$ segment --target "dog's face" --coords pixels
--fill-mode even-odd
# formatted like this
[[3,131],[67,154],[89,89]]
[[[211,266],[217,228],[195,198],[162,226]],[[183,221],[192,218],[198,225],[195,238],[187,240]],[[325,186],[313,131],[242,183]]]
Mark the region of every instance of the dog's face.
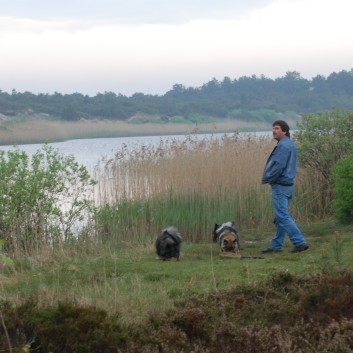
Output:
[[239,242],[236,234],[233,233],[227,230],[220,235],[220,242],[221,252],[233,252],[235,253],[239,251]]
[[240,240],[239,235],[236,229],[234,221],[229,221],[220,225],[215,224],[213,231],[213,242],[219,243],[222,252],[231,252],[236,253],[240,251]]

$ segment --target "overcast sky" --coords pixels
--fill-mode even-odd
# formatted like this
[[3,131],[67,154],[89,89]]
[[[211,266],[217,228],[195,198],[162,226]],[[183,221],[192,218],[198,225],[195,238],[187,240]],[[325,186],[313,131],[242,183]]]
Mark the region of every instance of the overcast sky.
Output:
[[129,96],[137,92],[160,95],[166,93],[176,83],[191,87],[198,87],[214,78],[221,81],[226,76],[237,80],[240,76],[263,75],[270,78],[284,77],[287,71],[296,71],[309,80],[317,75],[327,76],[333,72],[353,69],[353,0],[90,0],[0,0],[0,89],[9,92],[14,88],[19,92],[29,91],[33,93],[72,93],[76,92],[92,95],[109,91]]

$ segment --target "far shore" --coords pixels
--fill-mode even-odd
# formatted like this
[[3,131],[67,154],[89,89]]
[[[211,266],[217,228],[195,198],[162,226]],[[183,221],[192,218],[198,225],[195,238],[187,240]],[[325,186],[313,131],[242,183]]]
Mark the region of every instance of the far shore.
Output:
[[55,142],[60,142],[74,139],[93,138],[121,137],[163,135],[193,134],[206,133],[225,133],[255,131],[265,131],[271,128],[269,123],[253,123],[231,120],[221,120],[214,123],[200,124],[173,124],[169,123],[163,124],[150,123],[140,124],[133,124],[125,122],[112,120],[82,120],[73,122],[61,121],[55,121],[42,119],[11,123],[10,121],[0,123],[0,145],[16,145],[36,143]]

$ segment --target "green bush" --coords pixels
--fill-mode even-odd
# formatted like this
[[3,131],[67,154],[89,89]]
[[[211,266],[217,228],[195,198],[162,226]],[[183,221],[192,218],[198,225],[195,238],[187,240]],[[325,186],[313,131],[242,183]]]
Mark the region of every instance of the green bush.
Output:
[[201,114],[195,113],[191,113],[193,114],[188,115],[187,120],[193,123],[201,123],[199,124],[206,123],[210,123],[214,121],[211,117]]
[[186,119],[185,117],[180,115],[178,115],[171,117],[170,122],[170,123],[181,124],[189,124],[191,123],[190,120]]
[[298,142],[298,158],[301,166],[319,172],[327,181],[327,185],[331,185],[331,170],[338,160],[353,150],[353,111],[343,111],[335,110],[333,111],[320,113],[313,115],[303,115],[298,123],[298,127],[299,131],[295,133],[295,138]]
[[75,227],[87,217],[93,210],[93,205],[89,198],[91,190],[95,182],[91,179],[86,168],[78,165],[73,156],[65,157],[48,145],[44,145],[41,150],[37,151],[30,159],[26,153],[18,149],[6,152],[0,150],[0,237],[4,242],[4,249],[12,253],[18,250],[27,254],[43,245],[55,246],[59,242],[68,240],[75,232]]
[[319,195],[323,209],[331,209],[333,198],[333,190],[332,169],[339,160],[348,154],[353,152],[353,112],[347,111],[333,110],[333,111],[318,113],[314,115],[303,115],[297,125],[299,130],[294,134],[294,139],[296,140],[298,149],[298,161],[301,167],[306,169],[312,177],[313,182],[321,181],[321,195]]
[[333,169],[332,175],[334,184],[333,194],[334,198],[333,203],[333,213],[336,218],[340,221],[344,223],[349,223],[353,222],[353,153],[344,158],[337,162],[337,163]]
[[[272,122],[280,118],[280,113],[277,112],[273,110],[269,109],[250,110],[234,109],[228,113],[228,117],[231,119],[238,120],[242,120],[252,122]],[[289,114],[291,119],[295,119],[297,118],[293,113],[289,113],[285,115],[287,116],[287,118]]]

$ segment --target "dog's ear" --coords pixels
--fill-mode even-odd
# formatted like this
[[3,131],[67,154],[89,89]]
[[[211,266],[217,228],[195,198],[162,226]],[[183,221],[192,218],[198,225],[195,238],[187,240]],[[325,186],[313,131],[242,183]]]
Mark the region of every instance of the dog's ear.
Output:
[[237,229],[236,225],[234,221],[232,221],[232,227],[235,231],[237,233],[238,232]]
[[217,229],[221,226],[215,223],[213,231],[213,242],[215,242],[216,244],[218,236],[216,230],[217,232]]

